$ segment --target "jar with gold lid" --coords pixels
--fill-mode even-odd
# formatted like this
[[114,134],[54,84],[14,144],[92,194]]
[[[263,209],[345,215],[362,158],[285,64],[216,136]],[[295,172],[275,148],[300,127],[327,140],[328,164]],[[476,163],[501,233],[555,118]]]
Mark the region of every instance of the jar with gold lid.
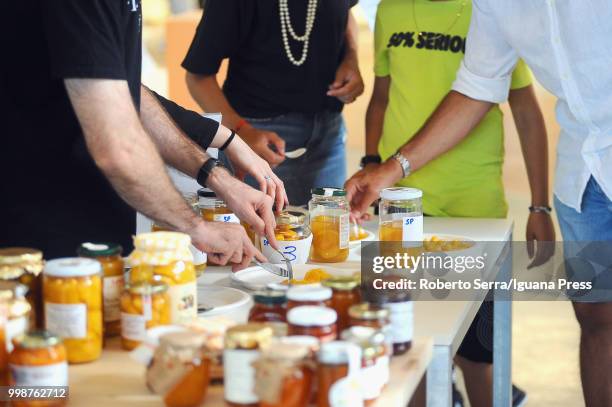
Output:
[[[14,341],[15,346],[9,357],[9,364],[11,375],[11,386],[24,386],[28,387],[37,386],[45,387],[60,386],[68,386],[68,369],[66,351],[59,337],[43,330],[38,330],[16,337]],[[65,397],[46,400],[32,400],[14,401],[10,404],[17,407],[50,407],[63,406],[66,402]]]
[[312,191],[312,198],[309,202],[310,225],[313,235],[313,243],[311,251],[310,260],[314,262],[333,263],[345,261],[348,257],[349,251],[349,235],[350,231],[349,218],[349,204],[347,199],[345,190],[338,188],[314,188]]
[[338,316],[338,323],[337,321],[338,332],[341,332],[349,326],[349,308],[356,304],[360,303],[359,280],[353,276],[335,276],[321,282],[323,286],[331,288],[332,291],[331,306],[336,312]]
[[43,274],[43,289],[46,329],[62,338],[67,351],[68,363],[90,362],[99,358],[102,350],[102,301],[101,266],[99,262],[91,259],[83,258],[64,258],[47,261]]
[[148,387],[161,396],[166,407],[195,407],[201,405],[205,398],[210,380],[210,359],[206,345],[207,338],[205,334],[191,331],[180,331],[163,334],[159,340],[159,345],[156,349],[152,362],[147,369],[146,377]]
[[42,281],[41,274],[44,267],[43,254],[40,250],[29,248],[14,247],[0,249],[0,281],[15,281],[27,286],[27,291],[26,298],[33,309],[31,325],[41,329],[44,325],[42,291]]
[[104,335],[108,337],[119,335],[121,330],[120,299],[124,284],[124,263],[122,255],[122,247],[114,243],[94,243],[89,242],[81,244],[76,253],[81,257],[91,258],[100,262],[102,266],[103,274],[102,278]]
[[[279,250],[288,260],[294,264],[305,264],[308,260],[313,239],[311,231],[307,221],[307,213],[296,211],[285,211],[276,217],[275,237],[279,246]],[[284,259],[276,250],[272,248],[266,237],[261,237],[261,244],[262,252],[271,263],[283,263]]]
[[131,284],[144,281],[146,282],[161,281],[169,285],[168,293],[170,298],[171,314],[171,323],[180,324],[189,322],[197,317],[197,297],[196,274],[193,262],[193,256],[190,250],[191,238],[186,234],[175,232],[155,232],[136,235],[134,239],[135,250],[129,255],[129,261],[131,268],[129,280]]
[[127,350],[131,350],[137,347],[145,338],[148,329],[158,326],[170,324],[170,300],[167,293],[168,289],[167,283],[159,282],[140,282],[132,285],[127,285],[121,297],[121,337],[122,347]]
[[273,330],[268,324],[258,323],[250,323],[232,327],[227,330],[225,336],[225,347],[223,353],[224,381],[224,399],[231,406],[257,406],[259,401],[254,391],[255,379],[255,370],[252,364],[259,358],[261,348],[266,346],[273,337]]
[[388,330],[390,327],[390,311],[387,309],[381,306],[369,303],[360,303],[349,308],[349,322],[351,326],[364,326],[374,328],[380,330]]

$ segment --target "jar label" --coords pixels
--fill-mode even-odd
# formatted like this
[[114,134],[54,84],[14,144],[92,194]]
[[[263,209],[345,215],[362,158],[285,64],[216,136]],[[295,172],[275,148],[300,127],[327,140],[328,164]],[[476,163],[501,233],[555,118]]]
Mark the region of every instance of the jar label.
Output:
[[423,239],[423,215],[418,215],[416,216],[410,216],[402,218],[402,240],[409,243],[409,246],[421,246]]
[[252,364],[259,358],[259,352],[255,350],[246,350],[226,349],[223,354],[224,382],[224,395],[226,400],[233,403],[242,404],[253,404],[258,402],[258,398],[254,392],[255,378],[255,370]]
[[339,216],[339,249],[346,249],[349,247],[350,237],[350,223],[349,214],[344,214]]
[[240,223],[239,219],[235,214],[232,213],[228,214],[215,214],[212,219],[216,222],[231,223]]
[[63,338],[67,338],[82,339],[87,337],[87,305],[82,303],[74,304],[61,304],[45,302],[45,325],[47,330]]
[[405,343],[411,341],[413,338],[413,301],[404,301],[406,302],[390,303],[386,304],[386,308],[390,309],[390,324],[391,326],[390,333],[393,343]]
[[[305,264],[307,261],[309,256],[313,238],[312,234],[307,237],[308,238],[294,241],[278,241],[279,249],[292,264]],[[267,238],[261,237],[262,254],[273,264],[283,264],[284,260],[281,255],[272,248]]]
[[188,323],[197,317],[197,285],[195,281],[190,283],[174,285],[170,286],[168,291],[170,299],[171,315],[171,322],[174,324]]
[[104,312],[104,322],[111,322],[120,320],[120,298],[124,285],[124,280],[123,276],[112,276],[103,278],[103,290]]
[[377,398],[381,393],[384,383],[380,374],[380,367],[377,362],[374,365],[362,368],[359,374],[359,378],[362,395],[364,400],[371,400]]
[[65,361],[60,363],[38,366],[26,366],[11,364],[9,366],[12,376],[16,386],[68,386],[68,365]]
[[6,324],[5,332],[6,348],[9,353],[13,350],[13,346],[12,339],[24,333],[28,330],[29,322],[28,318],[26,316],[22,316],[17,318],[9,319]]
[[125,313],[121,312],[121,335],[123,338],[135,341],[143,341],[146,336],[146,321],[144,316],[135,314]]

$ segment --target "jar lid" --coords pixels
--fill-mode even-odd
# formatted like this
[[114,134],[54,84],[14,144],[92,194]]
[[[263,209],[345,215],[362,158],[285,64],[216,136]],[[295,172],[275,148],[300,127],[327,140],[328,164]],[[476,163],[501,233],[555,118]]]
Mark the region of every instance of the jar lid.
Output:
[[317,306],[299,306],[289,310],[287,314],[287,320],[289,324],[300,326],[324,326],[333,325],[337,319],[337,315],[336,311],[330,308]]
[[306,345],[298,343],[293,343],[284,341],[285,338],[274,338],[262,349],[262,356],[268,359],[283,361],[297,361],[306,358],[310,352],[311,348]]
[[362,303],[360,304],[354,305],[349,308],[349,316],[353,318],[359,319],[370,320],[377,320],[382,319],[389,318],[390,314],[389,309],[380,307],[372,304],[366,303]]
[[132,284],[127,284],[124,289],[131,294],[144,295],[150,295],[162,293],[168,291],[168,285],[162,281],[158,281],[148,282],[143,281],[141,282],[136,282]]
[[95,275],[100,273],[102,269],[100,263],[95,260],[87,258],[61,258],[53,260],[47,262],[44,269],[44,274],[48,276],[57,277],[79,277]]
[[337,277],[332,277],[321,282],[321,284],[332,289],[342,291],[349,291],[354,289],[359,286],[359,282],[355,277],[351,276],[335,276]]
[[17,346],[28,349],[36,349],[52,347],[62,343],[62,341],[60,337],[53,334],[46,330],[35,330],[24,334],[20,335],[13,339],[14,342]]
[[420,190],[415,188],[397,187],[383,189],[380,193],[380,198],[387,200],[395,201],[402,200],[409,200],[422,198],[423,194],[422,190]]
[[346,196],[346,190],[340,188],[332,187],[318,187],[320,188],[315,188],[311,189],[311,194],[313,195],[329,197],[333,196],[338,197],[342,197]]
[[254,302],[269,305],[274,305],[283,304],[287,302],[286,292],[277,290],[267,290],[263,291],[256,292],[253,296]]
[[77,255],[84,257],[94,257],[111,256],[120,255],[122,252],[122,248],[119,244],[113,243],[97,243],[88,242],[81,244],[77,251]]
[[197,191],[197,196],[201,198],[216,198],[217,196],[215,192],[208,188],[202,188]]
[[186,331],[177,331],[164,334],[159,339],[160,346],[168,347],[176,349],[198,349],[204,346],[208,337],[203,333],[188,330]]
[[320,343],[319,339],[313,336],[305,335],[292,335],[288,336],[278,339],[284,343],[294,344],[306,346],[313,351],[318,350]]
[[319,363],[339,365],[337,364],[348,364],[351,356],[351,354],[361,355],[361,350],[359,346],[353,343],[346,341],[330,341],[332,342],[323,343],[317,354],[317,358]]
[[32,248],[16,247],[0,249],[0,279],[8,280],[18,278],[26,272],[37,275],[42,271],[44,265],[42,251]]
[[254,349],[269,342],[273,335],[273,328],[267,324],[259,323],[249,323],[232,327],[227,330],[225,336],[225,348],[230,349],[237,348]]
[[177,232],[159,231],[161,232],[154,232],[138,234],[134,238],[134,245],[136,249],[146,251],[157,251],[181,249],[187,247],[191,244],[191,239],[189,235],[183,233]]
[[276,221],[277,225],[304,225],[306,221],[306,214],[302,212],[294,211],[285,211],[276,217]]
[[287,299],[293,301],[301,302],[306,301],[324,301],[330,299],[332,296],[332,292],[331,288],[312,284],[314,285],[310,285],[294,286],[289,288],[287,292]]

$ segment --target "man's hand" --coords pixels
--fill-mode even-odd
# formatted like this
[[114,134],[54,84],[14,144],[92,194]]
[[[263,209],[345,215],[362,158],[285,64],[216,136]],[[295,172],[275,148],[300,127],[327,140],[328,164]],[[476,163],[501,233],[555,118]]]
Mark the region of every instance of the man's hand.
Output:
[[[552,220],[549,214],[545,213],[538,213],[534,212],[529,215],[526,231],[527,250],[529,256],[532,260],[528,268],[536,267],[545,263],[553,256],[555,249],[555,232]],[[537,251],[536,248],[536,241],[537,243]]]
[[234,271],[247,267],[253,258],[255,258],[260,261],[267,261],[263,255],[256,249],[248,237],[245,230],[240,224],[216,222],[201,222],[194,230],[190,231],[193,245],[200,250],[206,252],[209,258],[215,262],[222,265],[231,264]]
[[245,184],[234,177],[224,169],[220,168],[215,168],[210,175],[208,181],[208,185],[218,196],[222,198],[229,208],[243,221],[249,224],[258,234],[266,236],[273,248],[278,248],[274,230],[276,226],[276,222],[272,209],[274,202],[270,196]]
[[352,176],[345,184],[345,188],[347,192],[347,197],[350,203],[352,217],[355,219],[361,219],[366,212],[368,208],[375,200],[379,198],[379,194],[382,189],[392,186],[402,178],[403,174],[400,164],[395,159],[391,159],[370,170],[365,169]]
[[238,174],[250,174],[260,185],[261,191],[267,194],[275,201],[277,212],[280,213],[284,207],[288,204],[288,200],[283,182],[274,174],[269,164],[252,150],[240,137],[236,136],[225,151],[225,153],[232,163]]
[[337,69],[334,82],[329,87],[328,96],[335,97],[345,104],[349,104],[355,101],[364,91],[364,83],[359,68],[357,58],[352,53],[348,53],[344,60]]
[[285,159],[285,141],[275,133],[273,132],[257,129],[249,125],[248,125],[240,131],[240,136],[252,150],[269,163],[272,168],[273,168],[281,164]]

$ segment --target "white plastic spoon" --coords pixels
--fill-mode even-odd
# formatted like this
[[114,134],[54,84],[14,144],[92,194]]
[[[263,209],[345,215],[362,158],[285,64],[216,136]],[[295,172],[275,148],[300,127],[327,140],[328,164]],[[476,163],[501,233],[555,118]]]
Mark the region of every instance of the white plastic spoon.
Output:
[[300,157],[306,153],[307,149],[305,148],[299,148],[293,151],[285,152],[285,157],[291,159],[295,159]]

